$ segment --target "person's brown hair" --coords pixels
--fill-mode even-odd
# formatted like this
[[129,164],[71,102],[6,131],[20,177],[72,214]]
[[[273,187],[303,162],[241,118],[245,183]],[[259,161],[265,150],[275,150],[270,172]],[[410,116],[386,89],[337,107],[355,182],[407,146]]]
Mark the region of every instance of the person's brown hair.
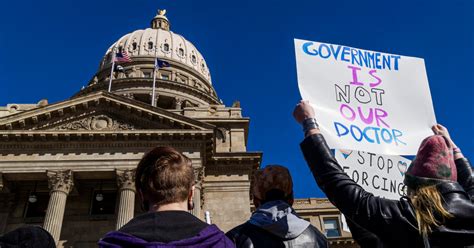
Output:
[[143,194],[143,200],[158,206],[165,204],[186,201],[194,183],[194,173],[190,159],[173,148],[169,147],[157,147],[152,150],[143,156],[137,167],[135,181],[136,189]]

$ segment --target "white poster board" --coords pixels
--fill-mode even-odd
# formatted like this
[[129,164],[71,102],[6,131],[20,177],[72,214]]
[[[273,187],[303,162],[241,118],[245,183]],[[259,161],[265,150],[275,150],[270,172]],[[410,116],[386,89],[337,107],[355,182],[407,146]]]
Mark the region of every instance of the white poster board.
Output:
[[432,134],[431,128],[436,122],[424,63],[424,59],[364,50],[345,46],[295,39],[295,46],[299,89],[303,100],[309,100],[315,109],[317,121],[330,147],[336,149],[345,149],[369,151],[379,154],[404,155],[415,155],[419,145],[424,138]]
[[[347,175],[353,180],[367,191],[377,196],[389,199],[398,200],[406,193],[406,188],[403,183],[405,173],[411,162],[410,160],[400,156],[377,155],[377,154],[369,152],[345,150],[339,150],[335,149],[335,157]],[[344,231],[349,231],[346,221],[342,214],[342,226]]]
[[411,161],[403,157],[399,156],[378,155],[370,152],[343,150],[335,150],[335,157],[347,175],[353,180],[367,191],[374,194],[374,195],[389,199],[399,199],[404,195],[403,190],[404,186],[403,182],[405,173]]

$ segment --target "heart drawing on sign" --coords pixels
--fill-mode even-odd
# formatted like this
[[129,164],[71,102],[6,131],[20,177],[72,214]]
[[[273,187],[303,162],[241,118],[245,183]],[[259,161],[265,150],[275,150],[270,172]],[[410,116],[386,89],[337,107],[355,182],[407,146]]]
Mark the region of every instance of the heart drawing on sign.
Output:
[[404,175],[407,170],[407,163],[402,161],[399,161],[398,164],[398,168],[402,176],[404,176]]
[[354,151],[348,150],[340,149],[340,151],[346,160],[348,156],[352,154],[351,153]]

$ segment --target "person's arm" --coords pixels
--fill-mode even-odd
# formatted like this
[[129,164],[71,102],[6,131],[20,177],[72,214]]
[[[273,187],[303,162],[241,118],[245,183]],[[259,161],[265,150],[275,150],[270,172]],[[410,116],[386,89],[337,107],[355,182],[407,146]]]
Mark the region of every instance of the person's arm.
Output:
[[352,238],[356,241],[359,246],[365,248],[375,248],[384,247],[383,243],[382,242],[378,236],[371,232],[363,228],[355,223],[349,219],[346,218],[347,224],[350,230]]
[[457,181],[471,197],[471,199],[474,199],[474,179],[472,176],[472,171],[470,163],[467,158],[465,158],[460,149],[453,141],[451,137],[447,128],[439,124],[437,124],[432,127],[433,132],[437,135],[442,135],[447,141],[451,149],[452,149],[457,171]]
[[457,180],[458,182],[470,196],[473,201],[474,199],[474,179],[472,175],[472,168],[469,161],[465,158],[459,158],[455,160],[455,161],[457,172]]
[[[390,225],[390,230],[401,230],[411,228],[416,230],[416,226],[411,226],[407,223],[416,223],[415,219],[411,220],[407,222],[405,211],[411,211],[407,204],[397,201],[380,198],[364,190],[361,186],[356,183],[345,173],[332,154],[324,138],[316,126],[309,130],[305,130],[305,139],[300,145],[304,156],[318,185],[326,195],[331,202],[348,218],[369,231],[381,237],[389,237],[387,232],[381,227]],[[294,112],[295,119],[300,123],[309,118],[314,118],[314,111],[308,102],[302,101],[296,108]],[[399,221],[403,218],[405,221]]]

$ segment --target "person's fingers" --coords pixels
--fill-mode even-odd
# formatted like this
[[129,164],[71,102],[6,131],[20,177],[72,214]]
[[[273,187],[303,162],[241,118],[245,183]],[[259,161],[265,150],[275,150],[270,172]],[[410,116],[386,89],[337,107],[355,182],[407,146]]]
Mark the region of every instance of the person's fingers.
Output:
[[447,133],[448,129],[440,124],[438,124],[440,129],[443,130],[445,130]]

